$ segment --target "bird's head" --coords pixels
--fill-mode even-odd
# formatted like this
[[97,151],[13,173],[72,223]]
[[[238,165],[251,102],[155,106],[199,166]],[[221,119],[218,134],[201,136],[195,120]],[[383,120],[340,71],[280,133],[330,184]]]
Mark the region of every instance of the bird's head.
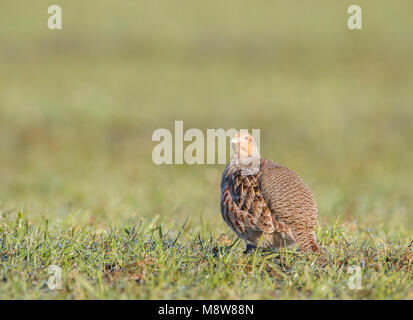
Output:
[[234,156],[239,160],[243,159],[244,160],[254,158],[259,158],[260,156],[257,146],[253,137],[246,131],[241,130],[237,132],[231,140],[231,144],[234,151]]

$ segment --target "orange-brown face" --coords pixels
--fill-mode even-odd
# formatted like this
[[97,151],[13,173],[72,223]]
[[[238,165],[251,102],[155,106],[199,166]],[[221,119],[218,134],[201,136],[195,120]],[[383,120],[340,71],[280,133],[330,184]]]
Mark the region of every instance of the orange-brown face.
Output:
[[232,146],[234,150],[234,151],[238,158],[252,157],[259,156],[257,148],[255,142],[253,138],[248,132],[238,131],[234,136],[231,141]]

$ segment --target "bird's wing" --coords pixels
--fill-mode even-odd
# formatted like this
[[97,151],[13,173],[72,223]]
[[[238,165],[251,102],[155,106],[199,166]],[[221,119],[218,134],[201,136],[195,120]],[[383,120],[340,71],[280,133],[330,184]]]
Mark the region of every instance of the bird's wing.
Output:
[[289,232],[288,226],[282,222],[277,220],[272,213],[261,191],[259,180],[259,174],[255,175],[243,175],[239,173],[234,175],[233,175],[229,182],[229,193],[231,194],[234,201],[234,217],[236,221],[244,222],[244,220],[248,221],[249,226],[254,228],[256,231],[260,231],[268,233],[279,232]]
[[285,223],[286,225],[295,230],[312,228],[315,226],[318,213],[316,203],[310,190],[302,179],[295,173],[289,169],[267,159],[261,159],[260,170],[261,173],[259,181],[260,190],[268,206],[276,219]]
[[257,226],[257,221],[255,217],[247,211],[242,210],[238,205],[232,196],[228,186],[223,192],[221,206],[221,211],[225,221],[234,229],[241,234],[245,233],[247,231],[258,231]]

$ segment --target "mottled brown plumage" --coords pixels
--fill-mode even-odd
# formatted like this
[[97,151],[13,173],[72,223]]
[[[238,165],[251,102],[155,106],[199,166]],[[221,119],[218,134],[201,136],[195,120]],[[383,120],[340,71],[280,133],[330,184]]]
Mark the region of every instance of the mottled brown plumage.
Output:
[[[235,151],[234,156],[228,164],[223,174],[221,184],[221,212],[225,221],[235,233],[249,245],[257,246],[262,236],[261,247],[266,248],[279,248],[283,246],[291,246],[297,243],[302,251],[317,251],[318,247],[314,232],[317,216],[317,206],[310,190],[301,178],[291,170],[274,162],[260,157],[252,137],[246,133],[237,133],[236,139],[232,141]],[[255,170],[244,170],[251,169],[253,165],[255,159]]]

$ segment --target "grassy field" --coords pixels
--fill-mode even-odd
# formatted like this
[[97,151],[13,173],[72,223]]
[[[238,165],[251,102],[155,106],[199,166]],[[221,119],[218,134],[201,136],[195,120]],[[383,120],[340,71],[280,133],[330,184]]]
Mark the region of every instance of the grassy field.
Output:
[[[359,1],[363,11],[363,30],[353,32],[346,27],[348,1],[264,1],[259,3],[235,1],[108,1],[53,1],[63,8],[63,30],[47,30],[47,8],[51,1],[1,1],[0,43],[0,299],[131,299],[280,299],[413,299],[413,213],[413,91],[412,1]],[[254,252],[244,256],[242,245],[224,223],[219,212],[219,184],[224,165],[155,165],[152,161],[152,132],[159,128],[173,129],[175,120],[184,120],[184,128],[261,128],[261,154],[298,172],[310,186],[319,206],[319,223],[316,230],[326,261],[291,250],[274,253]],[[47,284],[50,264],[62,268],[62,289],[50,290]],[[361,290],[353,290],[349,286],[351,266],[361,267]]]

